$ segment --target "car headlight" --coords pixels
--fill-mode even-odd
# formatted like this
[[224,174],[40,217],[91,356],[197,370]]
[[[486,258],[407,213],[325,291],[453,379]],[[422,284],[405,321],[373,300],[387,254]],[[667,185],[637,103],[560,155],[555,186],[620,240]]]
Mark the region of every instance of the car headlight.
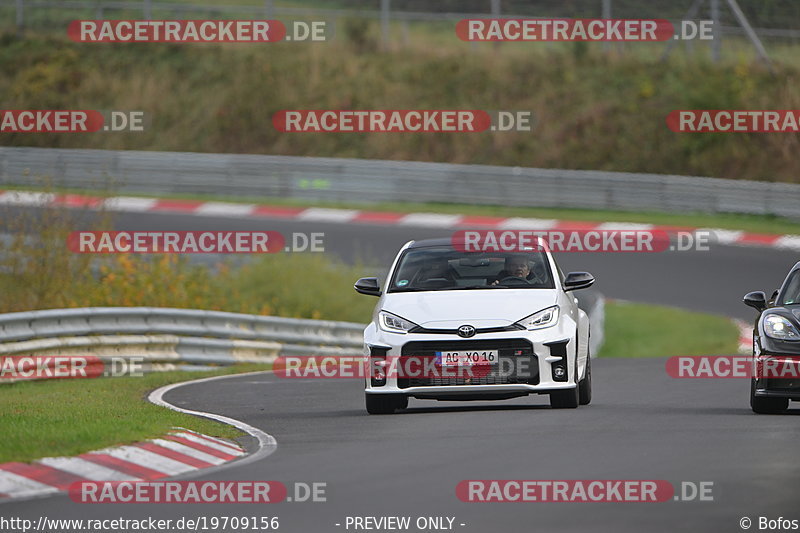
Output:
[[416,324],[396,315],[383,311],[379,311],[379,324],[381,329],[388,332],[399,333],[406,333],[413,328],[418,327]]
[[516,324],[523,327],[528,330],[532,330],[544,328],[552,326],[558,321],[559,313],[559,308],[557,305],[542,310],[520,320]]
[[792,341],[795,340],[800,340],[800,333],[789,320],[782,316],[775,314],[770,314],[765,317],[763,321],[764,329],[767,336],[775,339]]

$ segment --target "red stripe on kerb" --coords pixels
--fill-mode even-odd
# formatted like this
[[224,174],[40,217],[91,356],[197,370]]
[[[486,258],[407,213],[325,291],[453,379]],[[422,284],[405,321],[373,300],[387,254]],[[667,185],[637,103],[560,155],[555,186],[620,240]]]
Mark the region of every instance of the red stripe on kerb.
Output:
[[509,219],[502,217],[480,216],[465,216],[458,222],[458,226],[463,227],[497,227]]
[[139,465],[139,464],[124,460],[102,453],[87,453],[79,456],[80,458],[121,472],[127,475],[143,479],[154,479],[166,477],[168,474]]
[[361,211],[351,220],[355,222],[368,223],[384,223],[389,224],[396,223],[406,216],[406,214],[400,213],[377,212]]
[[225,460],[231,460],[238,457],[238,456],[226,453],[217,449],[204,446],[203,445],[192,441],[185,438],[174,435],[170,435],[164,438],[175,441],[203,452]]
[[206,435],[191,430],[185,429],[181,429],[182,432],[188,433],[212,443],[220,445],[226,446],[237,452],[243,452],[243,449],[237,445],[232,443],[226,442],[220,439],[216,439]]
[[31,464],[13,462],[0,465],[0,469],[4,470],[41,483],[62,489],[68,488],[71,484],[76,482],[85,481],[85,478],[80,477],[70,473],[37,463]]
[[252,216],[276,217],[285,218],[291,218],[295,217],[300,213],[308,209],[304,207],[291,207],[271,206],[261,205],[263,206],[258,206],[251,212]]
[[139,443],[134,445],[135,446],[159,455],[164,456],[182,463],[198,468],[203,468],[211,466],[215,466],[213,464],[179,452],[159,445],[154,443]]
[[73,194],[57,195],[54,200],[55,204],[71,207],[96,207],[102,203],[104,199],[99,197]]
[[778,240],[782,236],[776,235],[761,234],[751,233],[745,233],[735,240],[740,243],[767,244],[772,244]]

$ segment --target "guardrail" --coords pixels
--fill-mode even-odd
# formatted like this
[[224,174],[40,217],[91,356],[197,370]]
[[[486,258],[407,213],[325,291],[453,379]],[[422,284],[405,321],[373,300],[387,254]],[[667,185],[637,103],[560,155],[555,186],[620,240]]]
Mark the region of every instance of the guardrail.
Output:
[[800,185],[795,184],[670,175],[397,161],[255,155],[0,147],[0,185],[23,185],[31,183],[31,175],[49,176],[55,186],[83,189],[98,189],[112,177],[116,191],[154,194],[173,193],[227,196],[291,198],[308,201],[357,202],[366,203],[382,201],[437,202],[496,205],[678,212],[742,213],[800,217]]
[[135,356],[144,358],[145,370],[178,368],[187,365],[228,365],[236,363],[270,363],[279,355],[328,355],[357,356],[362,354],[363,333],[364,325],[346,322],[324,321],[185,309],[138,307],[58,309],[4,314],[0,315],[0,356],[48,354],[69,355],[95,355],[103,359]]

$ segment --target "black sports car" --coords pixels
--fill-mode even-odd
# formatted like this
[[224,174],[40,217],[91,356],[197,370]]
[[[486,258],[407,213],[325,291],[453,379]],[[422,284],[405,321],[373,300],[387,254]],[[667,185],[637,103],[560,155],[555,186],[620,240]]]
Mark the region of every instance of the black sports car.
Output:
[[744,298],[745,304],[756,309],[759,313],[754,325],[753,336],[753,372],[751,382],[751,407],[755,413],[777,413],[788,409],[789,400],[800,401],[800,261],[790,271],[781,287],[773,293],[771,300],[767,300],[764,291],[749,292]]

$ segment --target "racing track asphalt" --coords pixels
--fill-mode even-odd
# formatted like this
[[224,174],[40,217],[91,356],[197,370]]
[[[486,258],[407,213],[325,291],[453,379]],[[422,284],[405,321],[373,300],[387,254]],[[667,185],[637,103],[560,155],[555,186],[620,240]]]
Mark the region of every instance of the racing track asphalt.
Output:
[[[408,412],[391,416],[368,416],[364,410],[361,384],[351,380],[284,380],[270,374],[242,376],[178,388],[164,398],[177,405],[227,415],[262,429],[277,438],[278,451],[262,461],[197,478],[223,480],[275,480],[285,482],[327,482],[327,503],[284,503],[267,506],[227,505],[78,505],[64,496],[0,505],[0,516],[83,518],[278,515],[284,532],[344,532],[345,516],[456,516],[456,531],[472,532],[551,531],[741,531],[738,520],[747,515],[758,529],[758,516],[800,518],[798,484],[800,466],[794,454],[799,434],[797,408],[784,416],[756,416],[747,405],[748,383],[742,380],[675,380],[666,375],[663,359],[600,359],[593,362],[595,396],[591,406],[565,411],[549,409],[546,396],[491,402],[458,403],[411,400]],[[597,288],[609,297],[679,306],[749,319],[754,315],[739,300],[747,290],[772,290],[797,258],[796,254],[766,249],[714,246],[710,252],[645,254],[563,254],[558,258],[564,271],[586,269],[597,275]],[[463,479],[663,479],[672,483],[712,481],[714,502],[616,503],[464,503],[457,500],[454,486]],[[117,229],[326,231],[326,250],[350,261],[359,257],[384,268],[405,239],[448,236],[448,230],[270,220],[259,221],[161,214],[119,215]]]

